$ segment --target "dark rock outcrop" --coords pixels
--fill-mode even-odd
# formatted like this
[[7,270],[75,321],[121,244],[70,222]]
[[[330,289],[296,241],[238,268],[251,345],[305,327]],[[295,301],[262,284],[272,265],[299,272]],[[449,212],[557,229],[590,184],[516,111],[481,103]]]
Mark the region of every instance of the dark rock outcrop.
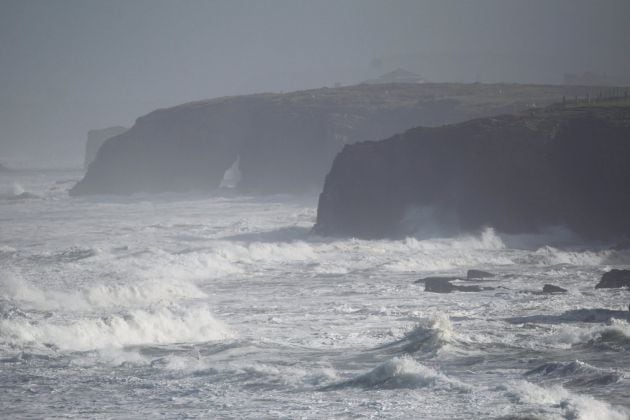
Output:
[[622,270],[614,269],[610,271],[605,273],[604,273],[599,283],[595,287],[596,289],[601,288],[615,288],[630,287],[630,270]]
[[320,234],[371,238],[394,237],[415,234],[427,225],[438,226],[448,233],[475,232],[487,225],[505,233],[530,233],[549,226],[565,226],[585,238],[610,239],[625,237],[630,233],[630,164],[630,106],[555,106],[514,115],[478,119],[463,123],[435,128],[415,128],[387,140],[349,145],[336,157],[320,197],[315,231]]
[[300,192],[310,188],[320,189],[334,157],[344,145],[360,141],[384,138],[418,125],[434,126],[490,115],[527,109],[532,104],[550,104],[565,96],[596,94],[595,88],[556,86],[412,83],[398,84],[360,85],[330,89],[326,88],[282,94],[263,94],[222,98],[192,103],[155,111],[138,119],[132,128],[104,143],[84,178],[71,190],[71,194],[125,194],[137,192],[212,190],[219,187],[225,172],[238,158],[241,177],[239,189],[260,193]]
[[456,285],[452,283],[446,278],[433,277],[435,278],[428,278],[425,282],[425,292],[444,293],[450,293],[454,291],[469,292],[480,292],[486,290],[495,290],[491,287],[481,287],[477,285],[466,286]]
[[466,278],[470,280],[477,279],[491,278],[496,276],[494,274],[486,271],[472,269],[467,271],[467,275]]
[[461,278],[460,277],[450,276],[429,276],[431,277],[427,277],[416,280],[414,283],[419,284],[417,283],[438,282],[447,282],[455,280],[460,280]]
[[546,284],[543,286],[542,293],[544,294],[563,293],[567,292],[567,290],[558,286],[557,286],[550,284]]
[[84,169],[87,169],[92,161],[96,158],[97,153],[103,143],[109,139],[124,133],[128,129],[125,127],[117,126],[93,130],[88,131],[85,152],[84,165]]

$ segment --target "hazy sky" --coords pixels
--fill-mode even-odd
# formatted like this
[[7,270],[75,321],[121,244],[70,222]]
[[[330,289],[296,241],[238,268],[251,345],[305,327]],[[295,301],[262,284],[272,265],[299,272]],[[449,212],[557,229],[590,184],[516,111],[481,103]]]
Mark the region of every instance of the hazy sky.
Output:
[[331,0],[318,1],[107,0],[0,0],[0,162],[34,161],[41,165],[81,164],[87,130],[115,125],[129,126],[139,116],[158,108],[203,98],[266,91],[278,91],[356,83],[401,66],[418,73],[432,81],[456,81],[561,83],[563,72],[597,71],[630,85],[630,0],[459,0],[411,1]]

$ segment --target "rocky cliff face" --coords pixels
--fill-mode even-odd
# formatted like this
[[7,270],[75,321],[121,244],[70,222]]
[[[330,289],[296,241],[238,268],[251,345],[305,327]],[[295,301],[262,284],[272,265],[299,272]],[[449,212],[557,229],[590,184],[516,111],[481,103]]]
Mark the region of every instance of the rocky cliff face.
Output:
[[89,168],[85,177],[72,189],[71,194],[124,194],[138,192],[209,190],[218,188],[225,172],[238,158],[241,177],[239,188],[246,191],[266,193],[303,191],[310,188],[319,189],[334,157],[346,143],[384,138],[417,125],[434,126],[482,116],[525,109],[535,104],[541,105],[559,101],[563,95],[570,97],[596,92],[584,87],[460,84],[391,84],[387,85],[362,85],[331,89],[327,88],[283,94],[266,94],[221,98],[158,110],[138,119],[131,129],[105,143]]
[[127,130],[127,128],[118,126],[101,129],[92,130],[88,131],[85,153],[84,165],[84,169],[88,168],[90,163],[94,160],[102,144],[107,140],[121,134]]
[[482,119],[436,128],[415,128],[384,141],[347,145],[335,159],[319,201],[316,231],[325,234],[377,238],[416,234],[471,232],[486,226],[508,233],[526,233],[550,226],[562,225],[587,238],[608,239],[630,234],[630,164],[630,107],[570,107],[566,106]]

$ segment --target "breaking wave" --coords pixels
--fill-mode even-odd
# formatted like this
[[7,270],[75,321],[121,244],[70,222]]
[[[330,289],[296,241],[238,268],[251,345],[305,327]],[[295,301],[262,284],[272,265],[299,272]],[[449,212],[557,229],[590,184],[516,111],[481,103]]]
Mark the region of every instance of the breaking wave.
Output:
[[123,306],[128,307],[139,306],[158,302],[167,303],[174,302],[180,299],[194,299],[207,297],[205,293],[192,283],[184,281],[144,280],[129,284],[120,283],[100,284],[71,291],[62,291],[39,288],[23,280],[20,276],[6,274],[4,283],[0,289],[0,296],[6,300],[19,301],[21,307],[45,310],[61,309],[75,311],[88,311],[98,308]]
[[83,351],[113,347],[116,348],[139,345],[156,345],[174,343],[192,343],[222,340],[234,336],[222,322],[215,319],[207,307],[188,308],[172,307],[153,310],[134,310],[102,317],[82,318],[72,321],[51,318],[35,321],[21,317],[0,320],[0,341],[13,346],[53,347],[61,350],[74,351]]
[[[528,405],[526,409],[527,415],[538,414],[548,419],[552,414],[565,419],[578,420],[628,420],[630,412],[621,407],[616,407],[587,395],[575,394],[558,385],[547,387],[540,386],[527,381],[513,381],[502,387],[510,398],[520,403]],[[539,413],[532,413],[532,405],[538,408]]]
[[567,386],[580,386],[607,385],[618,381],[623,377],[619,373],[595,367],[579,360],[568,362],[556,362],[546,363],[525,373],[526,376],[536,376],[546,380],[563,380]]
[[626,320],[611,319],[609,325],[598,325],[587,327],[564,325],[554,331],[551,335],[544,338],[543,341],[549,344],[564,347],[569,347],[580,346],[594,348],[601,350],[617,351],[621,352],[630,350],[630,325]]
[[331,390],[349,387],[356,387],[368,389],[383,389],[416,388],[431,387],[436,388],[457,390],[465,392],[470,391],[471,387],[457,380],[450,378],[430,367],[420,364],[407,355],[402,357],[396,357],[381,364],[372,370],[353,379],[326,387],[322,390]]
[[392,343],[380,347],[377,349],[384,349],[407,353],[426,352],[435,353],[445,346],[454,342],[454,333],[452,325],[447,315],[439,314],[426,322],[420,323],[401,339]]

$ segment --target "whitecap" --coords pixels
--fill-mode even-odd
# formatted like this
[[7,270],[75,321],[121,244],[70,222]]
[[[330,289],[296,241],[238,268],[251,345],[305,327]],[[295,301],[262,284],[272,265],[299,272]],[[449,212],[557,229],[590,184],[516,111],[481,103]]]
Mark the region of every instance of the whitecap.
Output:
[[158,345],[172,343],[192,343],[222,340],[234,336],[228,327],[214,317],[206,307],[179,307],[173,306],[150,310],[139,309],[101,317],[86,317],[70,320],[51,318],[35,321],[20,319],[8,319],[0,320],[0,341],[15,346],[53,346],[61,350],[80,351],[113,347],[122,347],[140,345]]

